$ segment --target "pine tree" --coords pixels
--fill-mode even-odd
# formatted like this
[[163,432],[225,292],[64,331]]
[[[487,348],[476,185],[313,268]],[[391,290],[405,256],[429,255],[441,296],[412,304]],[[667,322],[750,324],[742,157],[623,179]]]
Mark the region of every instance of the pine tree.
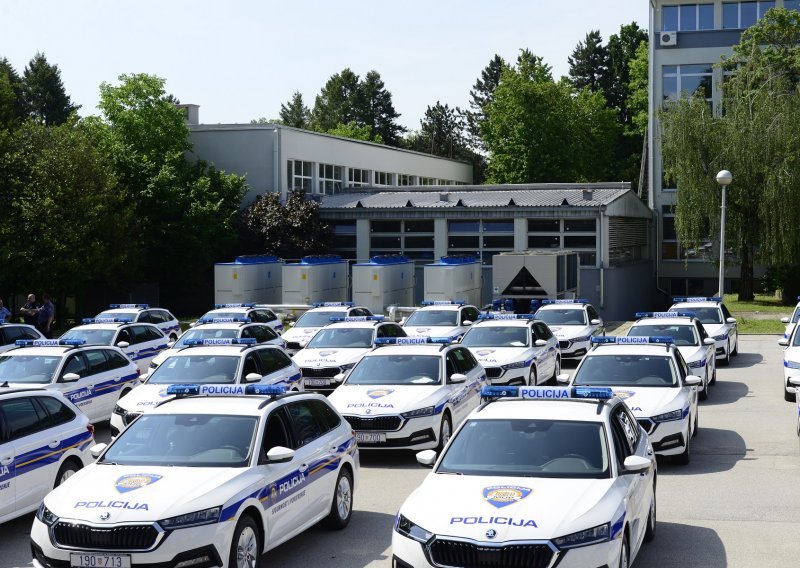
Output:
[[610,107],[618,110],[621,122],[627,127],[631,125],[632,119],[631,114],[628,109],[628,100],[631,94],[630,81],[631,81],[630,72],[631,62],[636,59],[639,46],[648,40],[647,32],[639,27],[636,22],[621,26],[619,34],[615,34],[610,37],[608,46],[609,62],[609,75],[610,79],[606,95]]
[[360,104],[361,91],[359,83],[359,76],[346,67],[341,73],[334,74],[326,83],[316,98],[314,107],[311,113],[311,127],[324,133],[340,124],[346,124],[353,121],[358,122],[358,111]]
[[37,53],[25,69],[23,74],[22,87],[23,98],[28,116],[42,121],[48,125],[58,125],[64,123],[72,112],[77,111],[80,107],[72,104],[71,99],[66,93],[58,66],[49,64],[43,53]]
[[569,75],[571,84],[578,90],[587,88],[592,92],[607,91],[610,85],[609,68],[609,53],[608,48],[604,46],[599,30],[593,30],[586,35],[584,42],[579,42],[569,58]]
[[507,64],[502,57],[496,54],[483,70],[470,91],[470,110],[465,113],[471,146],[476,149],[483,149],[483,144],[480,137],[480,128],[485,116],[484,110],[487,104],[491,103],[494,98],[494,93],[500,81],[503,70],[507,68]]
[[302,95],[299,91],[295,91],[290,100],[286,103],[282,103],[279,115],[282,124],[292,127],[306,129],[309,127],[310,115],[310,110],[304,103]]
[[5,85],[2,89],[0,105],[0,122],[8,125],[12,123],[24,120],[25,116],[25,107],[22,90],[22,81],[17,72],[5,57],[0,60],[0,83]]
[[359,107],[358,111],[360,126],[370,127],[373,134],[373,139],[381,138],[384,144],[392,146],[399,146],[402,132],[406,130],[395,121],[400,115],[393,106],[391,93],[386,89],[380,75],[377,71],[371,70],[359,85],[361,93],[357,100]]

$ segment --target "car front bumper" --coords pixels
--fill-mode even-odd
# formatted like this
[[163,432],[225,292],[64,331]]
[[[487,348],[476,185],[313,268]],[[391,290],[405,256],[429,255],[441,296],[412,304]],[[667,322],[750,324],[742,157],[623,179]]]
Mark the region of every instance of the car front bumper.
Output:
[[[359,449],[363,450],[374,449],[411,449],[415,450],[432,449],[437,447],[442,417],[442,412],[434,415],[406,419],[400,418],[401,424],[399,428],[394,430],[364,429],[364,422],[371,419],[379,419],[379,417],[341,413],[351,425],[356,433]],[[381,440],[374,440],[368,441],[369,438],[381,438]],[[451,429],[456,425],[451,425]],[[353,418],[357,420],[348,420]]]
[[693,418],[690,412],[683,419],[657,423],[653,421],[648,417],[636,417],[639,424],[647,431],[649,439],[655,453],[662,456],[675,455],[682,453],[685,449],[687,441],[687,436],[690,436],[690,419]]

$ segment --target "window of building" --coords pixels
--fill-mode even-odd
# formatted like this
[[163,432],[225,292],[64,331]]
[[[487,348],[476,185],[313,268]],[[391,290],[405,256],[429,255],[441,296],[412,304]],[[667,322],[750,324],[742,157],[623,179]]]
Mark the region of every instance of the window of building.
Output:
[[784,0],[784,7],[788,10],[795,10],[800,11],[800,0]]
[[304,161],[294,160],[287,160],[287,182],[289,190],[301,189],[307,192],[312,191],[312,183],[313,163]]
[[696,247],[688,248],[680,244],[675,225],[675,215],[673,206],[662,206],[662,233],[661,231],[662,252],[661,258],[664,260],[677,260],[709,262],[713,259],[713,244],[710,239],[706,240]]
[[775,0],[767,1],[761,1],[727,2],[722,2],[722,25],[723,29],[744,29],[753,25],[764,16],[767,10],[776,6]]
[[713,3],[704,3],[700,4],[686,4],[667,6],[662,7],[662,31],[685,31],[708,30],[714,29],[714,7]]
[[426,177],[419,177],[418,185],[423,186],[439,185],[437,178]]
[[340,191],[342,186],[342,167],[329,164],[318,164],[318,193],[322,193],[327,195],[331,195]]
[[350,168],[348,171],[348,187],[358,187],[365,186],[370,184],[370,170],[354,168]]
[[560,220],[556,219],[528,219],[528,232],[543,232],[547,233],[552,232],[560,233]]
[[397,174],[397,186],[409,186],[413,185],[413,176],[406,174]]
[[596,230],[596,221],[593,219],[568,219],[564,221],[564,232],[589,232],[594,233]]
[[357,248],[357,229],[355,220],[343,220],[339,221],[334,221],[330,222],[333,234],[332,244],[334,249],[342,258],[349,259],[355,259]]
[[711,105],[712,97],[712,64],[695,64],[691,65],[666,65],[662,67],[662,73],[663,83],[662,88],[664,101],[676,100],[680,97],[687,97],[699,92]]
[[473,254],[485,264],[491,264],[493,257],[497,254],[514,249],[514,219],[489,219],[487,220],[452,220],[448,222],[448,254]]
[[401,253],[410,258],[419,261],[424,264],[434,260],[434,221],[430,220],[379,220],[370,222],[370,256]]
[[385,172],[375,171],[374,176],[375,176],[374,185],[388,186],[393,185],[393,180],[394,174],[389,172]]
[[404,223],[404,231],[407,233],[428,233],[432,234],[434,231],[434,224],[433,220],[406,220]]
[[596,266],[597,252],[596,219],[528,219],[528,249],[557,249],[561,248],[578,251],[580,266]]
[[401,231],[402,221],[398,220],[384,220],[382,221],[372,221],[370,225],[370,233],[400,233]]
[[558,235],[547,236],[541,235],[528,235],[528,249],[556,249],[561,248],[561,242],[560,244],[561,237]]

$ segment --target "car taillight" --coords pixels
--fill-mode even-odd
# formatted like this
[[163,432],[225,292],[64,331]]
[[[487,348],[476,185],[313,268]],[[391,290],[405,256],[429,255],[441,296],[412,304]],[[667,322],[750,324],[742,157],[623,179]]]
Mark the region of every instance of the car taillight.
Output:
[[95,430],[95,426],[92,424],[88,424],[87,427],[87,431],[93,436],[94,436]]

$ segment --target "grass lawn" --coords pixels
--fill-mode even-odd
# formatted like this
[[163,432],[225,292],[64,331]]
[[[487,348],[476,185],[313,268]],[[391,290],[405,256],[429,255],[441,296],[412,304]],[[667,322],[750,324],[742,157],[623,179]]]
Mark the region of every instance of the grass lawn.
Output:
[[785,328],[785,324],[781,323],[779,319],[756,319],[744,317],[733,312],[733,315],[737,318],[738,326],[738,332],[741,334],[777,334],[782,335]]
[[756,294],[754,300],[750,302],[742,302],[738,301],[738,294],[725,294],[724,299],[725,304],[731,312],[768,312],[790,316],[795,302],[788,306],[783,305],[773,295],[766,295]]

